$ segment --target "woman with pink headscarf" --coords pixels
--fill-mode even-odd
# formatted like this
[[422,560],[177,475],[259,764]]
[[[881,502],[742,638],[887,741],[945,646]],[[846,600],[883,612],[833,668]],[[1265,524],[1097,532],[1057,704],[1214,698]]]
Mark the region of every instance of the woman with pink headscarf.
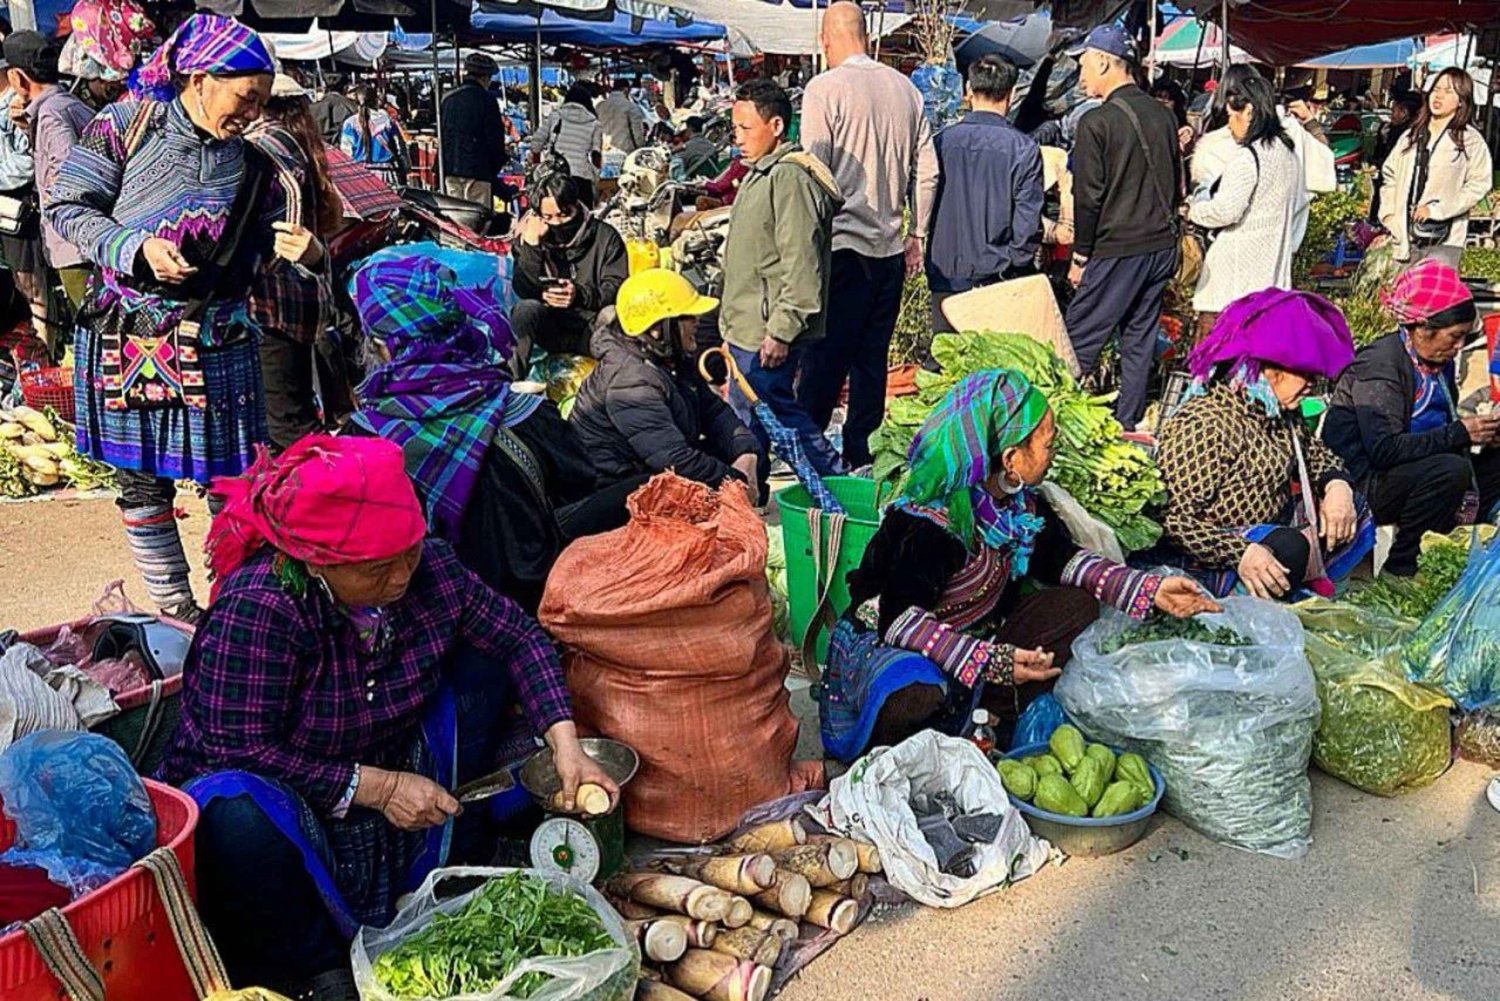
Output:
[[1382,301],[1399,323],[1399,329],[1361,350],[1336,386],[1324,427],[1324,437],[1363,487],[1378,523],[1397,525],[1396,537],[1383,571],[1407,577],[1415,573],[1421,538],[1426,531],[1448,532],[1460,524],[1494,520],[1500,490],[1500,414],[1460,416],[1454,360],[1476,329],[1477,309],[1471,292],[1451,265],[1430,258],[1403,272],[1382,294]]
[[206,543],[216,593],[184,665],[181,719],[164,766],[165,776],[191,793],[203,809],[196,839],[199,901],[234,982],[264,985],[298,997],[353,998],[347,944],[358,924],[388,924],[398,898],[453,852],[455,861],[488,862],[497,841],[490,804],[482,803],[465,815],[449,790],[532,753],[538,735],[553,749],[566,800],[586,780],[616,793],[618,788],[581,749],[556,652],[536,622],[461,566],[450,546],[425,536],[426,520],[396,445],[381,438],[343,438],[306,436],[275,460],[264,452],[245,476],[216,482],[212,492],[225,502]]

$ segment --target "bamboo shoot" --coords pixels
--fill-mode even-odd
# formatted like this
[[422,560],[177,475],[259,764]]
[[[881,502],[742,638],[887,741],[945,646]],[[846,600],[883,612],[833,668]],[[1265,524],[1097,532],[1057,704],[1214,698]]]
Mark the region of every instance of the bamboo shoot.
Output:
[[740,896],[732,896],[728,911],[722,921],[726,929],[738,929],[748,924],[753,914],[753,907],[749,900]]
[[667,984],[652,979],[642,978],[638,983],[634,1001],[694,1001],[693,996],[685,993]]
[[797,921],[758,909],[753,912],[749,927],[769,931],[777,935],[787,942],[795,941],[799,937],[800,930]]
[[657,962],[672,962],[681,958],[687,947],[686,933],[680,925],[659,919],[627,921],[626,926],[635,936],[647,959]]
[[771,969],[715,951],[690,949],[681,960],[668,967],[666,971],[668,981],[677,988],[706,1001],[763,1001],[770,985]]
[[851,877],[857,870],[857,853],[851,841],[804,845],[772,853],[778,867],[802,875],[813,888],[823,888]]
[[859,872],[867,874],[879,874],[883,871],[879,849],[871,843],[829,835],[810,835],[806,843],[826,843],[836,841],[845,841],[854,846],[857,854],[857,866]]
[[856,900],[862,899],[868,891],[869,876],[861,872],[857,872],[848,879],[831,885],[828,890]]
[[668,870],[737,894],[753,894],[771,886],[776,863],[764,852],[683,860],[666,860],[664,864]]
[[668,921],[676,924],[684,930],[688,947],[707,949],[711,947],[719,931],[718,925],[711,922],[699,921],[683,915],[666,914],[661,916],[658,920]]
[[619,894],[606,894],[607,900],[625,920],[643,920],[654,919],[662,916],[663,912],[657,909],[637,902]]
[[772,887],[754,895],[751,899],[759,907],[793,919],[800,918],[806,911],[811,894],[811,888],[807,878],[778,868],[774,874]]
[[802,823],[795,819],[787,819],[758,826],[750,829],[728,843],[726,847],[735,852],[772,852],[806,843],[807,835]]
[[809,908],[804,918],[805,921],[818,927],[832,930],[839,934],[845,934],[853,928],[858,912],[858,904],[853,900],[835,893],[823,890],[813,891]]
[[774,967],[779,960],[785,941],[773,932],[745,927],[719,934],[712,948],[716,951],[765,966]]
[[611,892],[650,906],[708,921],[721,921],[728,912],[733,895],[688,877],[651,873],[618,874],[607,885]]

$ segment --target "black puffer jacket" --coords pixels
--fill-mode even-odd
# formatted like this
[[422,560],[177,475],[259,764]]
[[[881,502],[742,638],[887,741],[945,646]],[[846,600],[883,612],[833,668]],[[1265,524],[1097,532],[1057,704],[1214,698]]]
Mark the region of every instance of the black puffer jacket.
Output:
[[590,350],[600,361],[580,387],[570,418],[598,473],[601,486],[643,474],[653,474],[670,469],[685,477],[717,488],[726,477],[744,478],[729,464],[744,454],[759,454],[758,441],[722,399],[686,363],[679,372],[650,357],[642,340],[626,336],[615,324],[595,334]]

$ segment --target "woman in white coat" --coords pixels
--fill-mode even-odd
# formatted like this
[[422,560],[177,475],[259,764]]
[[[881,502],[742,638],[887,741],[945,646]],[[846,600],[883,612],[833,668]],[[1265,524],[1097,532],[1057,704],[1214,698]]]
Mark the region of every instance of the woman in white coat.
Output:
[[1449,68],[1436,75],[1424,104],[1407,133],[1386,159],[1382,173],[1381,223],[1392,236],[1395,260],[1414,263],[1427,257],[1437,257],[1457,270],[1467,235],[1469,213],[1492,190],[1492,156],[1480,132],[1471,124],[1475,116],[1472,78],[1460,68]]
[[1189,205],[1188,220],[1216,235],[1204,261],[1193,302],[1198,315],[1200,336],[1212,327],[1218,313],[1237,298],[1271,287],[1290,288],[1297,235],[1294,224],[1299,205],[1306,202],[1304,171],[1277,113],[1271,86],[1250,66],[1234,66],[1227,72],[1215,96],[1228,117],[1228,128],[1237,145],[1227,158],[1221,175]]

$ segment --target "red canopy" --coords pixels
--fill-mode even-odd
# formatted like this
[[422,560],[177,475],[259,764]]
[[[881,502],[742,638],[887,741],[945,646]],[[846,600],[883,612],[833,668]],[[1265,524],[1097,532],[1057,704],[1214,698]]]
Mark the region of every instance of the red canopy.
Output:
[[[1233,43],[1272,65],[1294,65],[1334,51],[1399,38],[1455,31],[1500,23],[1500,0],[1230,0],[1230,36]],[[1193,0],[1189,4],[1201,16],[1219,23],[1221,0]]]

